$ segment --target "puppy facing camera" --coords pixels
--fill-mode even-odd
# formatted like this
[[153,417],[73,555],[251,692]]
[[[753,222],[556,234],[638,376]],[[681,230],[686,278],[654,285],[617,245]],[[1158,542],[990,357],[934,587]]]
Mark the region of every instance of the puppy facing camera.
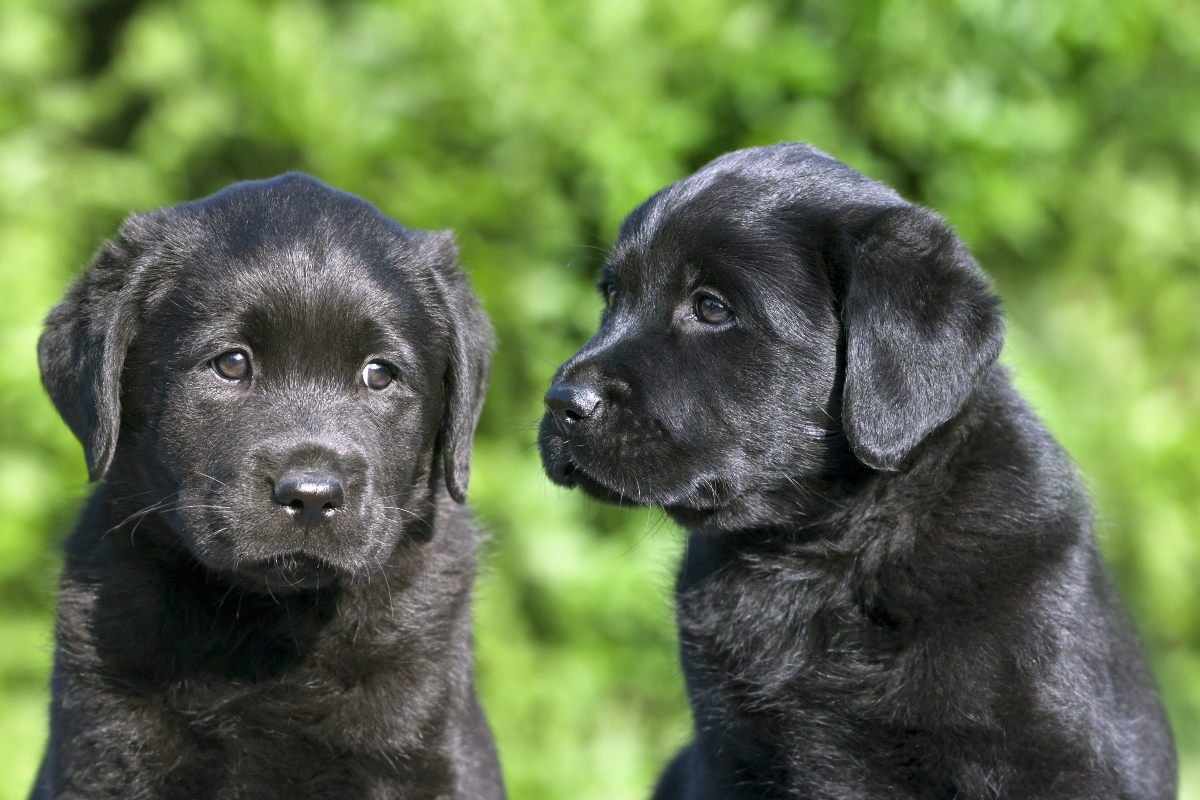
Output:
[[206,199],[129,218],[49,316],[39,347],[43,383],[60,414],[81,442],[95,489],[65,547],[52,682],[50,741],[31,797],[228,798],[501,798],[504,794],[492,740],[473,689],[468,607],[475,566],[476,535],[465,506],[471,441],[487,383],[491,335],[446,233],[409,230],[383,216],[367,202],[293,173],[271,180],[236,184]]
[[538,439],[550,479],[608,502],[657,505],[690,532],[677,584],[676,604],[682,662],[695,723],[695,741],[668,767],[654,796],[659,800],[722,798],[1174,798],[1176,765],[1171,733],[1138,639],[1092,538],[1090,504],[1075,468],[996,363],[1005,335],[999,300],[964,246],[940,218],[803,143],[729,153],[651,197],[625,219],[598,285],[606,303],[598,332],[553,378]]

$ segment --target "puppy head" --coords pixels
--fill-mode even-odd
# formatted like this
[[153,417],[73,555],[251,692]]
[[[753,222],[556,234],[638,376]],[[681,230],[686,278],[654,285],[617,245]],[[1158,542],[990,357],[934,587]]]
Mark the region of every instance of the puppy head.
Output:
[[626,219],[599,283],[607,302],[599,332],[553,377],[538,441],[550,479],[606,500],[659,504],[681,522],[698,529],[728,529],[779,522],[804,513],[804,496],[815,481],[850,463],[877,470],[898,470],[928,434],[954,416],[989,370],[1003,345],[1003,320],[987,281],[954,234],[934,214],[907,203],[890,190],[807,145],[785,144],[730,153],[650,198]]
[[363,578],[380,568],[402,536],[428,536],[421,518],[428,513],[437,452],[441,451],[448,493],[461,503],[467,486],[470,444],[487,380],[491,332],[454,260],[455,248],[449,234],[411,231],[383,217],[370,204],[303,176],[289,175],[274,180],[236,184],[209,198],[129,219],[50,315],[38,348],[44,385],[64,419],[83,445],[91,480],[104,479],[115,507],[133,515],[154,514],[206,566],[252,588],[308,588],[342,577]]

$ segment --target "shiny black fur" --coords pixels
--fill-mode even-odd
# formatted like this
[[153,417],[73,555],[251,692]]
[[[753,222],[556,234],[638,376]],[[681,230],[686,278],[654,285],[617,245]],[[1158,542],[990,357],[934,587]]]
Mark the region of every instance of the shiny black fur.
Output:
[[[451,236],[404,229],[359,199],[300,175],[235,185],[203,200],[129,218],[50,315],[39,348],[44,385],[82,445],[96,489],[65,549],[52,686],[50,740],[33,798],[503,798],[493,743],[473,690],[468,613],[477,542],[464,501],[471,439],[487,380],[491,331],[457,265]],[[275,482],[295,472],[335,475],[344,488],[344,502],[308,520],[280,500]],[[218,375],[212,359],[236,347],[249,355],[250,376],[235,382]],[[396,378],[380,391],[365,384],[362,369],[372,360],[392,365]]]
[[[997,360],[1004,335],[998,299],[960,241],[940,219],[809,146],[785,144],[730,153],[650,198],[625,220],[600,284],[609,301],[598,334],[554,376],[539,440],[550,478],[609,502],[656,503],[691,532],[676,591],[682,658],[697,736],[662,777],[655,798],[1173,798],[1176,762],[1170,732],[1138,640],[1092,540],[1089,501],[1071,462],[1012,388]],[[734,312],[729,321],[706,322],[697,303],[709,297]]]

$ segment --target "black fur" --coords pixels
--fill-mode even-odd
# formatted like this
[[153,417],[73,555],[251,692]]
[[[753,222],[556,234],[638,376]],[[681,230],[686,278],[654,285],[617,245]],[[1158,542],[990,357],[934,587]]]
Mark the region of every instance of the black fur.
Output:
[[[655,798],[1173,798],[1176,762],[1170,732],[1138,640],[1092,540],[1089,503],[1072,464],[1013,389],[996,359],[1004,336],[999,302],[965,248],[939,218],[809,146],[785,144],[730,153],[650,198],[625,220],[600,284],[609,301],[598,334],[554,376],[539,441],[551,479],[609,501],[658,504],[691,532],[676,591],[682,657],[697,737],[663,774]],[[696,303],[709,297],[732,310],[733,319],[706,323]]]
[[[473,689],[468,614],[477,542],[464,501],[471,439],[487,381],[491,331],[457,265],[451,236],[404,229],[359,199],[301,175],[237,184],[209,198],[130,218],[50,315],[39,348],[43,382],[64,419],[82,443],[96,489],[65,549],[52,686],[50,742],[33,793],[33,798],[502,798],[504,793],[492,741]],[[345,500],[323,506],[315,523],[280,500],[281,474],[335,476]],[[242,382],[220,377],[211,362],[233,348],[248,354],[251,372]],[[394,367],[394,381],[383,389],[368,388],[361,374],[371,360]]]

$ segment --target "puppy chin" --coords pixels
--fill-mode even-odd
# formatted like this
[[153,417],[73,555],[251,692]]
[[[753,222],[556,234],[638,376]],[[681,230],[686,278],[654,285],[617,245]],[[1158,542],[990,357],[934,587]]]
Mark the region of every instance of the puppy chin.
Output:
[[344,552],[335,554],[306,548],[274,552],[269,548],[255,548],[256,552],[238,552],[224,548],[215,549],[207,548],[203,553],[189,547],[194,558],[216,578],[248,591],[276,596],[323,589],[346,583],[367,583],[383,569],[382,562],[387,558],[371,553]]
[[354,580],[353,572],[319,557],[303,553],[286,553],[258,561],[241,563],[231,574],[234,583],[244,588],[262,593],[285,594],[330,587],[344,580]]

